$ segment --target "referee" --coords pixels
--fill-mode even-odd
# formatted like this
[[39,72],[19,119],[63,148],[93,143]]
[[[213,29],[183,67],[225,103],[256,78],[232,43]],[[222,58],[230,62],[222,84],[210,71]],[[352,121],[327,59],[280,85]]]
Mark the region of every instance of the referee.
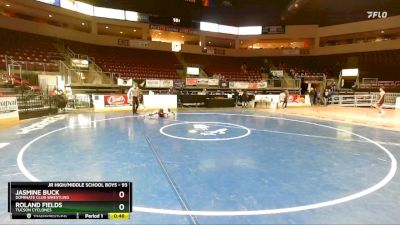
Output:
[[128,98],[130,101],[132,105],[132,110],[133,114],[137,114],[137,110],[139,106],[139,100],[140,90],[138,86],[134,85],[129,90],[127,94]]

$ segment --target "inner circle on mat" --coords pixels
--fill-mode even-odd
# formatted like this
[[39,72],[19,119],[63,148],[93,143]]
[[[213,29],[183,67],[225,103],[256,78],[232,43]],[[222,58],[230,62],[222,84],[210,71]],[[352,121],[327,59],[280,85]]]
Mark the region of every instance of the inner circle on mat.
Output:
[[184,140],[199,141],[219,141],[239,139],[248,136],[251,132],[249,128],[239,125],[230,123],[216,122],[197,122],[184,122],[171,124],[164,126],[160,128],[160,133],[168,137],[178,139]]

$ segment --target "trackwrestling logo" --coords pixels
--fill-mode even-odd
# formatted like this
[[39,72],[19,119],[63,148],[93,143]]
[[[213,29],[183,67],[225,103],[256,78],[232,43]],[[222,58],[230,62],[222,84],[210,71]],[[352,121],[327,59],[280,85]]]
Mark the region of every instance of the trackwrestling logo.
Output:
[[367,14],[369,19],[382,18],[387,18],[388,14],[387,11],[367,11]]

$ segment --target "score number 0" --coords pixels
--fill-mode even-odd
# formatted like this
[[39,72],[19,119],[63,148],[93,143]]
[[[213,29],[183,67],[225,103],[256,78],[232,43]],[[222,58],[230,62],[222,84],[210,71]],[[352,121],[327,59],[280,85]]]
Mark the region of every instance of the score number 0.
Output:
[[[125,195],[124,191],[120,191],[118,195],[121,199],[125,197]],[[119,210],[123,211],[125,209],[125,205],[121,203],[120,205],[119,203]]]

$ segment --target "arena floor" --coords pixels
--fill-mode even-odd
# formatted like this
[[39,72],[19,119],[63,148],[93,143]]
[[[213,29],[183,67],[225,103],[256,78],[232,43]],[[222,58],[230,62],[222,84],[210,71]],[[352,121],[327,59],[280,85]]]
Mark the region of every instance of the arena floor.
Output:
[[[15,224],[23,221],[11,221],[7,212],[7,181],[132,181],[134,185],[133,196],[134,209],[131,220],[117,223],[138,224],[398,224],[400,220],[400,181],[396,159],[400,157],[400,136],[397,125],[398,114],[390,110],[382,119],[371,109],[362,109],[365,113],[352,109],[341,109],[352,113],[345,117],[352,121],[332,117],[339,114],[338,109],[321,107],[307,110],[293,109],[277,112],[254,110],[182,110],[173,118],[162,119],[146,117],[142,115],[134,116],[129,112],[107,113],[73,113],[29,120],[0,131],[0,224]],[[77,224],[93,224],[93,221],[31,221],[42,224],[68,223]],[[358,125],[354,123],[363,123],[363,117],[369,126]],[[110,221],[94,221],[98,223],[113,223]],[[387,127],[392,129],[383,129],[378,127]]]

